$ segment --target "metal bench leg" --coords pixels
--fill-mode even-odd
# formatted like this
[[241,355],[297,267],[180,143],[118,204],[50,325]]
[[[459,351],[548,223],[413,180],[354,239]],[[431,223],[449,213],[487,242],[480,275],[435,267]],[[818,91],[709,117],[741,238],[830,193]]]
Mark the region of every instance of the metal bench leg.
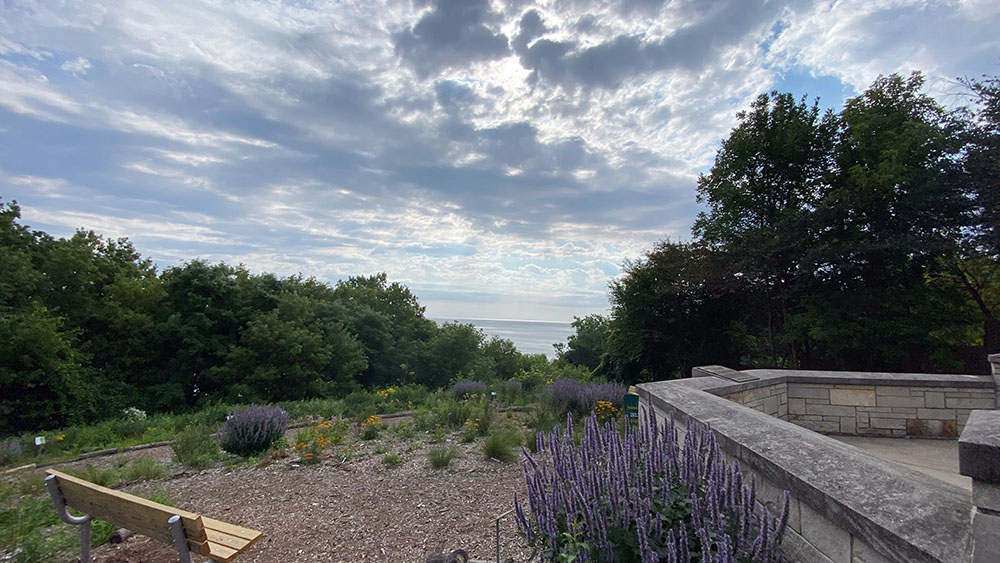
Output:
[[68,513],[64,497],[60,490],[55,480],[55,476],[50,475],[45,478],[45,483],[49,493],[53,500],[56,509],[61,519],[68,524],[81,526],[81,549],[80,562],[86,563],[90,560],[91,526],[91,516],[87,515],[80,517],[73,516]]
[[174,544],[178,554],[180,563],[192,563],[184,529],[179,515],[174,515],[167,521],[172,534]]

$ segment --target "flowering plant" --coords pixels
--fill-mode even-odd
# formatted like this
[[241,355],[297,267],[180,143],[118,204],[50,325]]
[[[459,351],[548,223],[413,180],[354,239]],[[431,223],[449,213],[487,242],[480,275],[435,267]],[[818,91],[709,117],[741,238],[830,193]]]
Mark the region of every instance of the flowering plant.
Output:
[[362,439],[369,440],[376,438],[380,432],[384,427],[381,417],[377,415],[373,415],[366,418],[360,425]]
[[737,463],[726,466],[712,430],[690,427],[680,448],[673,425],[668,420],[658,426],[654,415],[644,416],[639,428],[622,437],[609,422],[601,426],[593,413],[585,422],[585,435],[579,446],[574,445],[572,417],[568,415],[565,433],[538,434],[540,452],[547,446],[551,465],[539,463],[523,448],[530,517],[515,494],[515,519],[528,541],[540,549],[547,560],[574,560],[583,562],[640,561],[644,563],[775,563],[782,559],[776,548],[787,522],[789,499],[786,491],[782,516],[775,518],[756,506],[756,482],[745,483]]
[[299,432],[296,437],[294,448],[304,463],[311,464],[319,463],[325,458],[332,454],[331,446],[343,442],[344,429],[344,421],[323,421],[310,430]]

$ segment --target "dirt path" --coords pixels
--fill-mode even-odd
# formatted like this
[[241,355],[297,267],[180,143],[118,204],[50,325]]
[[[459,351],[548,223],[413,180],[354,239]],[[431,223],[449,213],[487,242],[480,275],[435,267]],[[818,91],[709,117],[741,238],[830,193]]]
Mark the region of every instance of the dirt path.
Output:
[[[241,562],[348,561],[423,562],[428,554],[461,547],[476,559],[495,559],[494,519],[511,508],[514,491],[523,494],[524,484],[520,464],[491,461],[482,456],[480,442],[456,446],[463,454],[443,470],[430,469],[425,456],[431,445],[411,451],[403,441],[386,439],[362,443],[363,457],[340,465],[296,466],[284,460],[266,467],[218,468],[159,482],[139,483],[125,489],[141,496],[163,489],[177,501],[176,506],[264,532],[264,538],[237,561]],[[121,545],[105,545],[94,551],[95,561],[106,563],[175,563],[176,555],[171,548],[143,537],[133,537]],[[518,535],[510,516],[501,523],[501,556],[527,562],[530,551]],[[383,453],[373,453],[380,446],[404,459],[397,467],[387,467],[382,462]],[[170,457],[169,447],[123,455],[146,454],[162,460]]]

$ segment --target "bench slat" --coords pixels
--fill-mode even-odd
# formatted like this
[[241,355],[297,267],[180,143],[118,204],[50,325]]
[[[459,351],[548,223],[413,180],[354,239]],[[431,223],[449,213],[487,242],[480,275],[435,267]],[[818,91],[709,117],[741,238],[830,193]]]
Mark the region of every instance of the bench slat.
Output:
[[261,532],[209,518],[184,510],[164,505],[130,494],[100,486],[55,470],[47,470],[48,474],[54,476],[68,506],[88,514],[94,518],[105,520],[160,541],[171,544],[173,540],[167,521],[174,515],[179,515],[187,537],[190,551],[219,561],[228,562],[244,551],[262,536]]
[[82,510],[93,517],[124,525],[123,519],[128,519],[133,526],[132,531],[172,543],[167,521],[174,515],[179,515],[187,537],[192,543],[200,545],[207,541],[201,516],[191,512],[157,503],[137,496],[100,486],[55,470],[48,470],[47,474],[55,476],[60,490],[65,498],[67,505]]

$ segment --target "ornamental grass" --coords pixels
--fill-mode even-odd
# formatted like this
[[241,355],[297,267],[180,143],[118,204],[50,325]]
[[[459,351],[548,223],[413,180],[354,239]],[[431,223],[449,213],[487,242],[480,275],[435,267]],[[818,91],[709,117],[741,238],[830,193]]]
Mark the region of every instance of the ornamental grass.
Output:
[[737,464],[726,465],[712,430],[690,427],[680,448],[672,422],[662,421],[658,427],[655,415],[643,415],[639,428],[622,436],[610,422],[601,425],[593,414],[586,420],[584,436],[579,445],[574,445],[572,417],[568,415],[565,433],[538,434],[539,450],[547,453],[548,462],[539,462],[524,448],[528,513],[515,494],[515,520],[529,542],[549,561],[672,563],[777,563],[784,560],[776,548],[788,519],[789,498],[786,491],[782,515],[776,519],[756,505],[756,481],[745,482]]

